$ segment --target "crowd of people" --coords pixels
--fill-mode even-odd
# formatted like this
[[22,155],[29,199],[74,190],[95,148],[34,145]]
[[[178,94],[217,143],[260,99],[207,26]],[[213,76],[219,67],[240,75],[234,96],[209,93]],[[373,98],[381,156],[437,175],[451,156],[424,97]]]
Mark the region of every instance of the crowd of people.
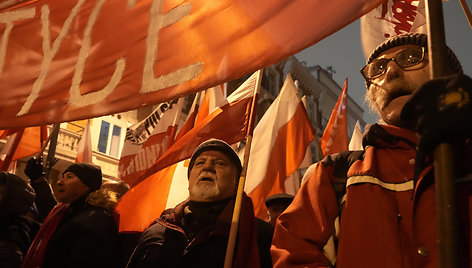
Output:
[[[367,84],[366,100],[381,118],[378,123],[369,126],[364,134],[362,151],[340,153],[328,156],[308,169],[297,195],[279,194],[267,197],[268,218],[264,220],[255,217],[251,199],[244,193],[241,203],[241,212],[232,267],[438,267],[438,245],[437,240],[434,150],[440,143],[449,142],[454,150],[454,166],[460,245],[456,267],[472,267],[471,225],[472,217],[472,119],[472,80],[463,73],[461,65],[451,49],[447,48],[447,66],[450,76],[431,79],[426,34],[405,34],[390,38],[375,49],[361,72]],[[242,164],[233,148],[222,140],[210,139],[200,144],[192,154],[188,169],[189,197],[172,209],[168,209],[147,228],[132,245],[126,244],[118,231],[114,208],[118,200],[129,188],[126,184],[103,180],[100,166],[86,163],[75,163],[65,168],[53,192],[45,177],[41,158],[30,158],[24,171],[30,182],[7,172],[0,172],[0,267],[223,267]],[[344,185],[332,185],[341,178]]]

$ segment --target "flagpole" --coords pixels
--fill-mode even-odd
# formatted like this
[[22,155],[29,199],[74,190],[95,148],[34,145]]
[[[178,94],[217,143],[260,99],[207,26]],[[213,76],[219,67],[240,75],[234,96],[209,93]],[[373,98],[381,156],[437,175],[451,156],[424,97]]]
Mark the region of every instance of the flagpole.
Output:
[[[37,158],[43,155],[45,149],[49,143],[51,139],[52,135],[49,135],[48,135],[47,139],[45,141],[42,146],[40,150],[36,155]],[[53,128],[51,131],[51,134],[53,133]]]
[[[457,215],[455,201],[455,178],[453,160],[453,150],[451,145],[447,143],[442,143],[436,148],[434,152],[436,204],[438,236],[438,247],[439,267],[460,267],[459,242]],[[447,75],[446,56],[446,50],[442,4],[441,0],[428,0],[426,3],[427,27],[428,31],[428,45],[430,73],[431,78],[435,78]]]
[[56,157],[55,159],[55,154],[58,136],[59,131],[60,127],[60,123],[57,123],[53,125],[50,135],[49,134],[50,140],[50,144],[49,146],[47,159],[45,163],[45,171],[46,173],[44,178],[49,179],[50,172],[53,166],[57,161]]
[[472,16],[469,8],[465,0],[459,0],[460,3],[467,19],[470,26],[472,29]]
[[[322,160],[324,157],[324,155],[321,149],[321,143],[318,136],[316,132],[317,132],[315,129],[314,137],[315,135],[314,140],[318,149],[318,160]],[[305,95],[302,99],[302,103],[304,104],[306,111],[307,109],[306,97]],[[298,79],[295,84],[298,90]]]
[[246,140],[246,144],[244,154],[243,166],[239,180],[231,224],[229,237],[227,247],[224,265],[224,268],[231,268],[232,266],[235,248],[241,210],[244,188],[246,179],[247,169],[252,141],[253,136],[252,134],[255,117],[255,114],[257,102],[257,95],[259,91],[260,86],[262,77],[262,70],[258,70],[259,73],[256,82],[256,86],[254,92],[248,123],[248,130]]

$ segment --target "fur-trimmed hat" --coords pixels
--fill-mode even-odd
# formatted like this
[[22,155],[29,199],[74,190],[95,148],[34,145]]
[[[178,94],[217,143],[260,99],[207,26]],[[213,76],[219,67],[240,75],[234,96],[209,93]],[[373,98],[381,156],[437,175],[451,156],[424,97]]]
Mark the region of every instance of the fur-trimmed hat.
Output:
[[63,175],[67,172],[70,172],[74,174],[92,191],[98,190],[101,186],[102,182],[102,173],[100,167],[92,164],[86,163],[76,163],[72,164],[64,170]]
[[[384,52],[389,49],[400,46],[407,45],[417,45],[425,48],[427,52],[428,48],[427,34],[418,33],[408,33],[404,34],[398,35],[386,40],[375,49],[367,60],[366,64],[370,63]],[[463,73],[462,67],[457,57],[454,53],[450,48],[446,46],[447,50],[447,59],[450,67],[453,72],[459,74]],[[369,87],[370,83],[367,79],[366,82],[367,87]]]
[[217,151],[221,152],[227,156],[234,163],[239,177],[240,173],[241,175],[242,167],[241,162],[238,156],[231,146],[222,140],[216,139],[209,139],[198,146],[193,153],[191,157],[188,169],[188,177],[190,177],[190,172],[194,164],[197,157],[202,153],[206,151]]

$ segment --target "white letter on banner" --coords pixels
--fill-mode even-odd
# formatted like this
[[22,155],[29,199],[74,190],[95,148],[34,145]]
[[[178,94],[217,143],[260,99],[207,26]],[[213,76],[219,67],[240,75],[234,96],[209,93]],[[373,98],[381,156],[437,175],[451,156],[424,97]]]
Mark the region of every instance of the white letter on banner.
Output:
[[33,88],[31,92],[26,101],[21,109],[17,114],[17,117],[28,113],[32,105],[37,98],[42,87],[45,79],[50,67],[53,58],[56,54],[65,36],[68,32],[71,26],[72,22],[76,15],[77,15],[78,11],[85,1],[86,0],[79,0],[77,4],[74,7],[64,23],[63,27],[61,31],[51,47],[50,33],[49,26],[49,8],[47,5],[43,5],[41,9],[41,18],[43,41],[43,50],[44,56],[41,67],[40,73],[38,77],[33,84]]
[[173,9],[164,15],[161,11],[161,6],[162,0],[153,0],[151,7],[150,19],[150,23],[146,40],[146,47],[145,64],[143,70],[143,79],[141,93],[148,93],[156,91],[176,85],[190,80],[196,77],[200,74],[203,64],[201,62],[190,65],[157,78],[154,77],[154,64],[157,58],[157,50],[159,38],[158,39],[159,30],[177,22],[185,16],[189,14],[191,9],[191,4],[183,4]]
[[83,106],[96,103],[101,101],[111,94],[122,78],[125,67],[126,60],[123,58],[117,59],[115,70],[108,84],[101,90],[82,95],[80,92],[80,85],[85,65],[85,61],[89,53],[91,42],[91,33],[99,14],[99,12],[106,0],[98,1],[93,10],[87,23],[84,33],[83,40],[78,59],[77,61],[70,91],[70,95],[69,104],[79,106]]
[[34,17],[35,13],[35,9],[33,8],[23,9],[22,10],[0,13],[0,23],[5,23],[6,25],[2,37],[0,41],[0,79],[3,72],[3,68],[5,61],[7,46],[8,42],[13,26],[13,22],[18,20],[27,19]]

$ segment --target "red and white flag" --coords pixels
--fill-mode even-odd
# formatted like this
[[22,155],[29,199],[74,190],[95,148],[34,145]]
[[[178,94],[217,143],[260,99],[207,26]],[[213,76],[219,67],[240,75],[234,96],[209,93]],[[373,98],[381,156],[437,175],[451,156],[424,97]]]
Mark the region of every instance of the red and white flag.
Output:
[[195,123],[194,127],[179,139],[149,168],[141,175],[141,180],[166,167],[190,157],[199,144],[211,138],[215,138],[223,140],[229,144],[233,144],[244,139],[252,130],[253,126],[249,120],[255,112],[253,102],[257,101],[255,94],[260,85],[262,75],[262,69],[252,75],[219,106],[212,110],[209,115],[204,118],[200,121]]
[[[185,160],[167,167],[149,176],[126,193],[117,205],[116,210],[120,216],[119,223],[119,232],[144,231],[153,220],[160,216],[163,211],[167,208],[172,208],[188,197],[188,182],[187,173],[189,161]],[[209,111],[211,111],[224,101],[223,91],[220,86],[206,90],[204,98],[200,96],[202,92],[197,93],[186,121],[176,137],[176,140],[181,137],[191,129],[197,123],[204,118],[209,115]]]
[[184,98],[180,99],[159,105],[155,111],[142,121],[128,128],[121,156],[118,167],[119,178],[126,182],[130,187],[134,187],[140,180],[141,176],[145,170],[152,166],[155,161],[164,153],[173,142],[178,127]]
[[91,118],[126,111],[147,105],[156,104],[192,94],[240,77],[280,61],[319,41],[354,21],[380,4],[384,0],[365,0],[349,1],[341,0],[319,1],[293,0],[187,0],[177,1],[155,0],[129,0],[95,1],[45,0],[23,1],[0,1],[0,93],[0,129],[40,125]]
[[1,138],[6,138],[7,141],[0,153],[0,168],[2,171],[6,171],[9,169],[11,162],[26,157],[31,156],[39,152],[41,148],[47,137],[47,126],[41,126],[39,127],[31,127],[23,129],[18,129],[6,130],[2,132]]
[[349,150],[361,150],[363,149],[362,140],[363,139],[361,127],[359,121],[357,120],[355,127],[354,127],[350,142],[349,143]]
[[118,203],[115,209],[119,217],[119,232],[142,232],[167,208],[171,208],[188,197],[187,167],[184,166],[186,161],[182,161],[163,169],[153,174],[131,189],[124,194]]
[[75,161],[75,163],[85,162],[86,163],[93,163],[92,156],[92,145],[91,141],[90,122],[90,118],[87,122],[83,132],[82,137],[79,142],[77,146],[77,155]]
[[288,177],[297,171],[305,157],[307,149],[314,138],[314,131],[304,105],[300,99],[297,88],[289,74],[278,96],[266,112],[254,130],[246,178],[245,190],[249,195],[253,201],[256,216],[263,219],[265,218],[267,209],[264,203],[265,198],[272,194],[283,193],[287,190],[285,183]]
[[426,28],[425,5],[423,0],[386,0],[379,6],[370,12],[361,17],[360,23],[361,27],[361,40],[364,53],[366,60],[370,55],[374,49],[384,41],[390,37],[404,33],[413,32],[426,33]]
[[322,137],[321,140],[321,147],[322,151],[325,156],[331,154],[337,153],[348,149],[349,139],[348,141],[347,120],[347,87],[348,81],[346,77],[342,91],[333,110]]

